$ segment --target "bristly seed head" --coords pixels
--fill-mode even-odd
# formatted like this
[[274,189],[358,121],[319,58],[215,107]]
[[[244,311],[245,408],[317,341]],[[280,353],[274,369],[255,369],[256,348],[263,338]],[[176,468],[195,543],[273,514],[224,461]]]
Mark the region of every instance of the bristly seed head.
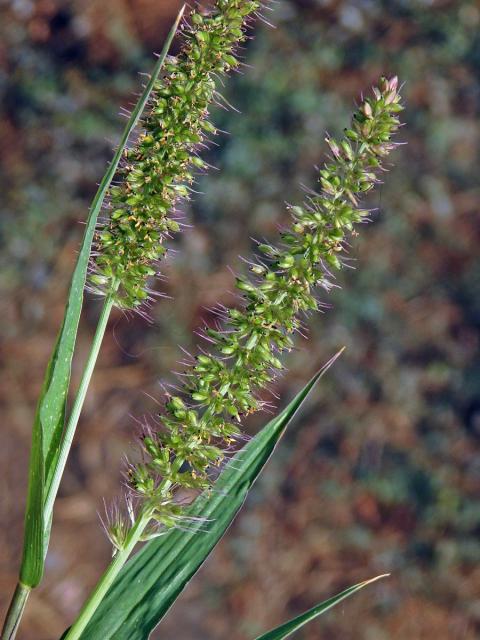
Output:
[[181,199],[188,199],[193,178],[192,170],[207,168],[206,164],[197,154],[197,150],[208,137],[216,133],[215,127],[208,119],[208,109],[216,95],[215,78],[237,68],[239,63],[235,55],[238,45],[246,39],[245,30],[249,18],[257,11],[260,3],[256,0],[217,0],[215,9],[205,15],[195,11],[190,16],[190,26],[184,30],[182,48],[177,58],[169,57],[166,63],[164,77],[156,83],[150,109],[141,123],[143,130],[135,145],[125,151],[123,165],[118,171],[116,183],[110,187],[108,195],[109,209],[106,221],[100,224],[95,237],[95,248],[89,284],[93,292],[113,296],[116,306],[127,309],[137,308],[149,298],[149,291],[146,284],[149,277],[156,275],[156,265],[166,252],[163,242],[166,236],[179,231],[180,226],[175,217],[175,207]]
[[283,366],[279,356],[293,347],[293,334],[302,332],[302,315],[326,305],[316,299],[315,289],[320,287],[328,292],[332,285],[332,270],[342,268],[342,253],[347,244],[347,237],[358,235],[353,226],[368,220],[369,211],[358,207],[358,200],[378,182],[377,173],[383,169],[383,160],[394,147],[392,137],[400,125],[397,115],[402,110],[397,79],[382,79],[371,95],[362,102],[342,140],[327,139],[332,156],[319,171],[319,193],[311,193],[303,204],[289,207],[292,220],[290,227],[281,234],[282,245],[258,244],[262,257],[258,262],[249,261],[251,278],[238,277],[236,285],[242,297],[242,304],[235,308],[218,307],[218,314],[223,321],[216,329],[206,327],[203,334],[208,343],[182,374],[183,387],[178,395],[167,394],[161,430],[148,429],[141,440],[142,462],[130,467],[128,483],[134,493],[143,500],[143,508],[154,514],[153,519],[167,527],[177,525],[182,510],[174,498],[174,488],[203,490],[211,486],[211,470],[219,466],[240,433],[238,424],[243,417],[267,405],[257,393],[269,386]]

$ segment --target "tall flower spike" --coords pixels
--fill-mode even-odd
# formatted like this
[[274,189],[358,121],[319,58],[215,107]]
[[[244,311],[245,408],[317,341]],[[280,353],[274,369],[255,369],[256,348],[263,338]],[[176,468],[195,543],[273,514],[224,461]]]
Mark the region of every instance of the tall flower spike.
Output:
[[95,240],[95,257],[90,278],[90,288],[97,293],[113,296],[118,307],[130,309],[137,307],[148,299],[147,279],[156,274],[156,265],[166,252],[163,243],[165,236],[180,229],[174,216],[175,206],[181,198],[189,198],[189,185],[193,182],[192,169],[207,167],[196,151],[208,135],[216,133],[215,127],[208,119],[208,108],[216,96],[215,79],[240,65],[235,55],[238,45],[246,39],[245,30],[249,18],[258,10],[258,0],[217,0],[215,8],[205,16],[195,10],[190,17],[191,25],[184,30],[184,42],[178,57],[169,59],[165,67],[166,75],[156,84],[152,105],[142,123],[142,132],[133,148],[126,151],[123,165],[118,172],[118,184],[109,189],[109,209],[107,217],[99,226]]
[[397,115],[402,109],[397,88],[397,78],[382,79],[371,96],[362,102],[342,140],[327,139],[332,156],[319,172],[320,192],[309,195],[302,205],[289,207],[292,218],[291,226],[281,235],[282,245],[260,244],[259,249],[264,257],[251,263],[252,278],[237,278],[237,287],[242,295],[242,304],[237,308],[219,310],[224,322],[222,329],[205,328],[204,332],[209,344],[182,375],[183,389],[179,395],[168,395],[162,420],[163,429],[146,431],[142,438],[142,462],[129,467],[128,482],[131,490],[144,501],[141,508],[151,515],[153,520],[166,526],[173,526],[181,517],[182,507],[175,503],[174,490],[178,487],[205,489],[211,485],[210,469],[221,464],[228,448],[239,434],[238,424],[243,416],[262,408],[262,401],[257,394],[271,382],[282,365],[279,355],[293,347],[293,334],[301,329],[301,315],[318,309],[320,304],[315,295],[315,288],[331,289],[332,269],[340,269],[347,235],[356,235],[354,225],[368,220],[369,211],[359,208],[359,198],[374,187],[384,159],[395,145],[390,139],[400,125]]

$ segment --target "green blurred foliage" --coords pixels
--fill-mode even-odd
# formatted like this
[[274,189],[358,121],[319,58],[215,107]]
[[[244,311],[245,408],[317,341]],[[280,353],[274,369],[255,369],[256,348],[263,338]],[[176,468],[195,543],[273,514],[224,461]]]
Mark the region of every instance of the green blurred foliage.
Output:
[[[283,202],[302,199],[301,184],[313,186],[314,168],[325,155],[324,132],[337,133],[347,124],[353,100],[382,74],[397,74],[405,84],[406,122],[390,173],[370,201],[373,221],[351,245],[352,269],[345,270],[329,300],[334,308],[310,321],[310,338],[289,358],[289,372],[275,389],[285,400],[343,343],[348,350],[321,388],[320,397],[276,455],[236,525],[164,623],[164,638],[249,638],[347,585],[388,570],[393,577],[330,614],[297,637],[354,640],[476,638],[480,633],[480,500],[480,371],[479,346],[480,304],[479,203],[480,11],[475,2],[439,0],[283,0],[263,13],[276,27],[260,26],[245,52],[246,68],[225,87],[224,95],[242,114],[218,109],[213,119],[227,132],[208,153],[208,160],[219,169],[199,178],[198,194],[186,216],[195,226],[184,231],[166,267],[169,282],[158,285],[173,297],[153,309],[154,326],[119,316],[111,330],[64,488],[50,565],[51,580],[40,593],[36,612],[55,610],[58,629],[72,615],[109,553],[94,522],[101,495],[116,493],[120,455],[131,439],[132,423],[127,414],[155,410],[140,390],[161,397],[154,376],[166,377],[179,358],[178,343],[189,348],[196,342],[191,331],[212,319],[207,307],[230,298],[234,271],[243,269],[237,255],[249,255],[252,238],[272,237],[285,216]],[[0,331],[12,380],[0,389],[5,405],[3,424],[11,424],[9,452],[21,441],[21,460],[26,456],[30,415],[42,369],[58,320],[81,221],[121,124],[115,116],[119,103],[127,105],[138,82],[134,69],[149,69],[149,51],[158,48],[178,3],[164,3],[162,18],[155,2],[112,2],[108,11],[99,3],[22,2],[5,8],[7,28],[1,51],[2,133],[2,304],[5,321]],[[17,533],[21,526],[23,479],[18,461],[7,476],[7,485],[17,496],[4,504],[17,514]],[[5,537],[6,567],[14,579],[18,533]],[[90,300],[81,344],[86,348],[98,307]],[[78,578],[78,562],[69,561],[73,546],[86,557]],[[67,603],[59,603],[54,579],[66,586]],[[44,621],[46,639],[54,627]],[[84,531],[84,547],[75,533]]]

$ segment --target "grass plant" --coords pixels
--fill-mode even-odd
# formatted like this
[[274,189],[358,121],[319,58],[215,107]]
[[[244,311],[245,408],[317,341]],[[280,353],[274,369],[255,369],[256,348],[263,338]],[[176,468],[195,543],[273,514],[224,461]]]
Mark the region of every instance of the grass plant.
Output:
[[[113,509],[105,527],[113,546],[113,559],[64,638],[146,638],[230,524],[285,428],[324,369],[281,414],[240,450],[243,418],[270,405],[267,394],[284,366],[283,355],[293,348],[296,334],[305,332],[305,319],[324,305],[322,295],[332,290],[335,271],[347,264],[349,242],[371,213],[361,205],[361,198],[373,188],[386,168],[385,160],[396,144],[391,140],[400,125],[397,114],[402,110],[397,78],[382,78],[368,97],[363,98],[341,140],[326,136],[330,156],[318,173],[318,183],[299,205],[289,205],[290,223],[274,242],[258,243],[258,253],[245,261],[246,267],[236,278],[237,300],[230,308],[218,305],[214,310],[218,322],[202,328],[202,342],[195,355],[186,357],[176,385],[169,387],[157,423],[145,426],[138,443],[138,452],[127,465],[123,509]],[[112,307],[146,315],[156,296],[151,284],[167,251],[166,240],[182,228],[178,208],[190,196],[194,170],[209,168],[201,156],[202,148],[217,131],[209,116],[212,104],[225,102],[218,90],[219,78],[239,67],[239,46],[246,41],[248,24],[261,8],[257,0],[218,0],[210,11],[193,10],[184,22],[180,12],[151,77],[129,121],[117,151],[94,200],[68,298],[64,321],[48,368],[33,429],[24,548],[19,581],[3,629],[2,640],[14,639],[30,590],[38,585],[43,575],[55,500]],[[77,331],[86,281],[90,290],[105,299],[75,401],[67,418],[66,403]],[[157,593],[138,580],[138,561],[169,544],[169,565],[160,560],[152,571],[157,585],[168,568],[173,590]],[[371,581],[353,587],[261,638],[282,638]],[[117,588],[123,594],[127,584],[131,611],[118,630],[114,622],[122,597],[113,597]],[[177,498],[179,488],[197,491],[201,496],[191,505],[181,504]],[[181,49],[176,57],[167,55],[173,37],[181,30]],[[139,623],[135,611],[142,601],[149,609]],[[143,550],[125,566],[138,542],[147,542]],[[182,558],[175,552],[188,541],[190,552]],[[137,578],[130,577],[134,566]]]

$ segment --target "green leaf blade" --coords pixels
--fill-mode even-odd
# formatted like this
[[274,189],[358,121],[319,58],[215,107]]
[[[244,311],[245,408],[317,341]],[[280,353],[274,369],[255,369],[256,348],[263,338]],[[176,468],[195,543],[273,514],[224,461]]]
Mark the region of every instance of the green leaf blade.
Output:
[[347,589],[298,616],[284,624],[256,638],[256,640],[283,640],[295,632],[308,623],[337,605],[344,600],[365,587],[379,580],[388,576],[390,574],[384,574],[351,586]]
[[33,587],[37,585],[41,579],[43,572],[44,552],[44,522],[43,513],[44,491],[44,465],[42,431],[35,420],[33,431],[30,456],[27,500],[25,514],[25,534],[20,575],[20,580],[25,586]]
[[341,353],[341,351],[319,371],[280,414],[270,422],[236,454],[217,479],[212,492],[200,495],[188,511],[191,521],[187,530],[172,529],[166,534],[147,543],[124,567],[81,636],[81,640],[145,640],[156,626],[226,532],[244,502],[249,490],[267,462],[288,425],[317,382]]
[[33,428],[29,468],[29,480],[25,521],[24,547],[20,576],[21,583],[31,587],[37,586],[43,575],[44,558],[48,544],[50,525],[44,514],[44,502],[54,475],[64,428],[67,398],[70,382],[71,368],[80,317],[92,243],[99,213],[128,141],[137,124],[150,96],[155,82],[162,68],[183,13],[183,8],[179,13],[152,72],[150,79],[134,109],[124,130],[116,152],[100,184],[91,206],[84,235],[72,278],[62,324],[46,372],[36,411]]

